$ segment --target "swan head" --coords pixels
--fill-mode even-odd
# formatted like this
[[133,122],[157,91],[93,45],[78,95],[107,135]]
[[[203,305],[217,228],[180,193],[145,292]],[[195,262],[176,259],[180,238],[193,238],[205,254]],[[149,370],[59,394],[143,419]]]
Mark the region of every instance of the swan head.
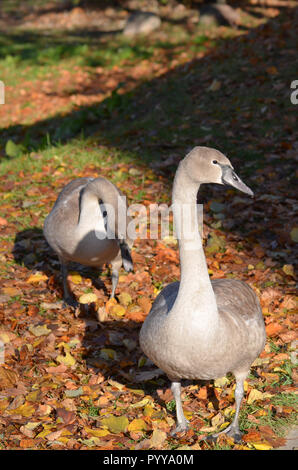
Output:
[[230,160],[218,150],[211,148],[198,146],[193,148],[185,158],[183,161],[183,165],[190,179],[199,184],[206,183],[216,183],[231,186],[253,197],[253,193],[251,190],[238,176],[235,172]]

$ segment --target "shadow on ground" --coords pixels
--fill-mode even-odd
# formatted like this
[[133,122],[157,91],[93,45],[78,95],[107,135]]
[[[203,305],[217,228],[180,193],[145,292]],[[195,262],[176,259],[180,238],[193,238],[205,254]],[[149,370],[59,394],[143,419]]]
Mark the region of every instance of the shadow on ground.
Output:
[[[169,176],[170,186],[177,163],[194,145],[204,145],[218,148],[230,156],[236,170],[248,185],[252,187],[259,201],[250,211],[251,223],[247,224],[247,207],[233,208],[234,213],[228,212],[234,219],[234,223],[227,226],[242,237],[254,237],[280,254],[286,246],[286,251],[281,257],[281,262],[293,262],[287,246],[292,243],[289,238],[292,222],[288,217],[287,201],[291,201],[291,193],[295,186],[295,143],[297,136],[295,108],[290,99],[291,91],[290,84],[296,76],[294,59],[298,18],[298,9],[291,9],[245,35],[237,38],[223,40],[221,45],[215,48],[204,57],[175,68],[153,79],[137,85],[127,91],[125,82],[115,88],[108,98],[92,106],[83,106],[64,115],[60,114],[31,125],[15,125],[3,130],[1,140],[3,145],[10,137],[27,143],[27,149],[37,151],[45,147],[44,135],[48,135],[51,143],[67,143],[78,137],[83,130],[86,141],[90,138],[93,143],[129,152],[134,158]],[[203,188],[200,202],[213,198],[225,197],[222,188]],[[95,90],[98,84],[96,76],[85,91]]]

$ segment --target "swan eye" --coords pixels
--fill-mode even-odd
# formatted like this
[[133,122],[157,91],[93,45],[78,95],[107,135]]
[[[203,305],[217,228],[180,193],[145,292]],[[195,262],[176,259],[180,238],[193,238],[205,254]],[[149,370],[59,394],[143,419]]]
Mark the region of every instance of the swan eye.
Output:
[[238,176],[237,178],[236,173],[235,175],[233,172],[232,177],[235,181],[238,181]]
[[212,163],[214,164],[218,164],[218,161],[217,160],[213,160]]

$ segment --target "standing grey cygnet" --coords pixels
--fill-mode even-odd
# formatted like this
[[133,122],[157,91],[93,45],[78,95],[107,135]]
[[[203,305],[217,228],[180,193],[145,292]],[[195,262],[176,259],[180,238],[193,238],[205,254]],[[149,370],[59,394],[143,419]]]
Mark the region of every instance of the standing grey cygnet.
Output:
[[[216,183],[230,185],[249,195],[253,195],[252,191],[237,176],[228,158],[215,149],[203,147],[195,147],[179,164],[174,180],[172,200],[175,225],[178,234],[181,270],[181,280],[170,284],[163,289],[157,297],[140,331],[140,345],[145,354],[161,369],[165,372],[172,383],[171,387],[176,403],[177,426],[172,434],[188,429],[188,422],[184,417],[181,400],[181,379],[197,379],[208,380],[218,378],[232,372],[236,379],[235,399],[236,411],[233,421],[223,432],[232,436],[237,441],[241,440],[241,433],[239,429],[239,411],[244,392],[243,384],[253,362],[264,348],[266,336],[262,312],[257,296],[247,284],[239,280],[223,279],[210,280],[197,222],[196,198],[201,183]],[[191,208],[180,217],[183,204]],[[191,237],[187,231],[190,223],[194,224]]]
[[[127,207],[125,199],[119,189],[109,181],[102,177],[93,178],[86,177],[76,179],[67,184],[59,195],[52,210],[45,220],[44,225],[44,235],[52,249],[57,253],[61,264],[65,302],[76,307],[77,302],[73,300],[67,281],[67,262],[76,262],[87,266],[100,267],[105,264],[112,264],[112,290],[111,297],[114,297],[117,285],[121,266],[128,272],[134,270],[130,251],[134,241],[126,236],[127,225],[129,220],[126,216]],[[126,218],[123,227],[119,226],[119,213]],[[108,238],[107,233],[111,233],[113,238]]]

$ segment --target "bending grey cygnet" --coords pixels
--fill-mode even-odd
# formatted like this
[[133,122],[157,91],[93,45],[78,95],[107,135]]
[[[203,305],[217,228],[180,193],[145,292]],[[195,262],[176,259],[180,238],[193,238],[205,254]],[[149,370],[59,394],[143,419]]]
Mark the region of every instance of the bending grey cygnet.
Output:
[[[134,241],[126,236],[126,230],[129,218],[125,219],[124,233],[119,232],[124,229],[118,225],[120,211],[126,218],[126,201],[119,189],[104,177],[92,178],[85,177],[73,180],[61,191],[52,210],[45,220],[44,225],[44,235],[50,246],[57,254],[61,263],[65,302],[76,307],[77,303],[72,297],[67,281],[67,263],[72,261],[88,266],[100,267],[105,264],[112,264],[112,288],[111,297],[114,297],[118,281],[121,265],[128,272],[133,270],[133,264],[130,252]],[[108,237],[108,228],[113,237]]]

